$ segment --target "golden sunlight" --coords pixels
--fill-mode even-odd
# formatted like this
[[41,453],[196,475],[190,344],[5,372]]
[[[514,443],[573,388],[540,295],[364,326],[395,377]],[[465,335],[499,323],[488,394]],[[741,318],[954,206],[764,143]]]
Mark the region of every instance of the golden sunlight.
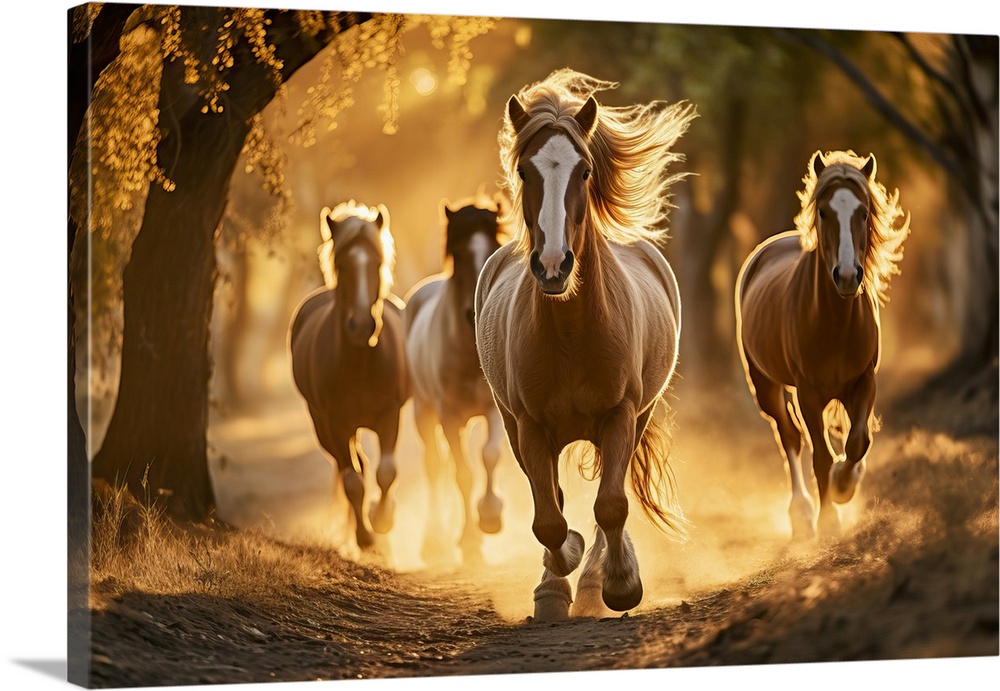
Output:
[[409,80],[419,94],[423,96],[428,96],[434,93],[437,89],[438,81],[434,73],[425,67],[421,67],[414,70],[411,74]]

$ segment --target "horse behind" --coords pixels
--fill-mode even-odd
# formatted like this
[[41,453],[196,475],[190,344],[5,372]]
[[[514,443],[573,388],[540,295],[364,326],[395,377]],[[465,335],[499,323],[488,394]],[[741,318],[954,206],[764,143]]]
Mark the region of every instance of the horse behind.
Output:
[[[393,501],[390,493],[396,474],[394,455],[398,435],[400,410],[409,395],[401,301],[391,294],[394,252],[387,208],[381,205],[373,208],[350,201],[321,211],[320,226],[323,242],[318,251],[326,285],[308,296],[298,307],[290,328],[290,348],[294,382],[307,404],[319,443],[335,463],[354,518],[358,548],[367,549],[375,543],[372,532],[387,533],[393,525]],[[360,428],[368,428],[379,437],[380,457],[376,477],[381,494],[369,517],[365,513],[365,456],[357,435]]]
[[672,269],[651,242],[662,239],[670,177],[665,167],[679,158],[669,150],[694,116],[691,107],[655,103],[621,108],[599,106],[592,94],[618,85],[563,69],[510,98],[500,138],[501,157],[514,206],[515,238],[489,258],[479,280],[476,298],[476,334],[482,366],[496,399],[515,457],[528,479],[534,503],[533,533],[544,548],[542,580],[535,590],[534,620],[566,619],[573,597],[567,576],[583,561],[584,537],[567,526],[558,474],[560,452],[578,440],[594,446],[591,468],[600,478],[594,505],[595,539],[577,587],[573,616],[605,616],[606,608],[623,612],[640,604],[643,593],[635,551],[624,526],[630,509],[624,485],[627,475],[645,513],[680,534],[684,530],[667,461],[667,428],[653,413],[672,376],[676,362],[681,319],[678,288]]
[[[440,206],[445,227],[445,259],[450,268],[417,284],[406,299],[405,319],[407,334],[406,348],[410,369],[416,426],[423,442],[430,494],[422,557],[428,562],[448,561],[455,546],[441,522],[442,484],[445,468],[436,434],[440,426],[455,463],[455,477],[462,496],[465,518],[459,542],[466,562],[480,561],[481,532],[491,534],[500,531],[502,501],[495,492],[494,473],[504,440],[502,423],[479,363],[474,327],[474,296],[477,279],[487,259],[498,249],[505,234],[498,220],[503,200],[480,195],[477,199],[452,206],[445,199]],[[467,447],[467,430],[471,419],[485,417],[487,437],[480,453],[487,474],[484,494],[473,509],[472,489],[474,478]],[[478,530],[473,519],[478,512]]]
[[[790,476],[792,496],[789,510],[794,540],[811,539],[818,532],[832,536],[841,530],[836,504],[852,499],[862,475],[875,428],[876,375],[881,359],[880,313],[892,273],[897,273],[903,242],[909,231],[909,218],[898,205],[898,191],[890,196],[876,180],[876,157],[860,158],[850,151],[816,152],[811,158],[799,197],[803,207],[795,219],[796,230],[777,235],[760,244],[744,263],[737,280],[735,297],[738,347],[749,387],[763,417],[770,422]],[[813,469],[819,496],[818,519],[800,458],[803,431],[811,444]],[[836,427],[847,434],[836,464],[830,434]]]

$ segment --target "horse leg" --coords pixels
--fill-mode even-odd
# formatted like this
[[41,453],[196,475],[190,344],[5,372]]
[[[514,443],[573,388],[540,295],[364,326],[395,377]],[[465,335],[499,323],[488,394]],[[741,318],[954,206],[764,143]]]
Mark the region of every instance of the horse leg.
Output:
[[462,424],[458,418],[448,416],[442,422],[442,427],[455,463],[456,481],[462,497],[464,514],[464,522],[460,540],[460,545],[465,561],[476,562],[483,560],[480,549],[481,541],[481,536],[474,527],[471,519],[472,513],[472,488],[474,479],[469,459],[466,454],[461,432]]
[[813,458],[813,469],[819,492],[820,503],[818,525],[820,534],[827,537],[840,534],[840,521],[836,507],[832,504],[829,489],[830,473],[833,461],[822,413],[828,402],[819,397],[810,395],[800,390],[798,394],[799,408],[809,435]]
[[535,510],[532,528],[534,535],[545,548],[543,556],[544,571],[541,581],[534,591],[535,609],[534,620],[539,621],[554,621],[568,618],[571,595],[571,588],[567,576],[580,564],[584,550],[584,540],[578,532],[569,529],[562,512],[562,493],[558,485],[557,469],[558,455],[541,426],[526,416],[517,419],[517,445],[515,454],[529,481]]
[[424,461],[427,474],[428,492],[427,520],[421,554],[422,559],[428,563],[447,561],[452,559],[452,544],[446,537],[440,514],[441,496],[441,479],[443,471],[443,463],[437,437],[437,418],[429,405],[415,398],[414,403],[414,415],[418,433],[424,443]]
[[393,413],[389,413],[376,430],[379,439],[380,451],[380,457],[376,475],[376,480],[380,490],[380,497],[378,503],[371,508],[369,518],[374,531],[381,534],[388,533],[393,526],[395,502],[390,493],[392,486],[395,481],[397,473],[394,455],[398,438],[399,418],[398,410]]
[[613,410],[603,422],[599,435],[599,452],[601,456],[601,475],[594,506],[595,517],[607,540],[607,549],[603,562],[603,601],[611,610],[624,611],[634,608],[642,600],[643,590],[636,557],[630,538],[624,528],[629,509],[624,484],[631,458],[637,447],[639,436],[644,430],[652,407],[636,418],[634,407],[629,403],[623,403]]
[[491,408],[486,416],[486,425],[487,437],[482,450],[482,458],[486,474],[486,483],[483,497],[479,500],[477,507],[479,518],[479,526],[481,531],[488,534],[494,534],[499,532],[502,526],[501,513],[503,502],[496,492],[494,484],[494,472],[499,460],[504,437],[502,424],[499,411],[495,408]]
[[[350,504],[355,521],[357,546],[364,551],[373,546],[374,540],[365,523],[363,510],[365,499],[364,460],[357,437],[356,432],[344,447],[343,452],[339,452],[337,458],[339,464],[340,476],[345,494]],[[352,450],[357,459],[360,472],[356,470],[352,458]]]
[[836,462],[830,470],[830,497],[833,502],[845,503],[852,498],[865,468],[865,458],[872,442],[871,421],[876,392],[874,370],[869,370],[863,375],[843,402],[850,421],[850,428],[845,445],[846,460]]
[[363,507],[365,496],[365,486],[363,472],[363,458],[358,452],[358,463],[362,473],[356,472],[352,456],[356,448],[356,431],[352,433],[334,429],[326,425],[317,425],[316,430],[321,446],[331,455],[339,470],[339,479],[335,474],[334,483],[340,480],[355,520],[357,545],[362,550],[370,548],[374,541],[364,522]]
[[589,617],[602,618],[611,616],[612,612],[608,609],[603,600],[603,563],[607,548],[606,536],[599,525],[595,530],[595,541],[588,551],[577,586],[576,596],[571,608],[571,617]]
[[801,432],[787,406],[783,387],[767,378],[748,362],[748,367],[755,390],[756,398],[759,408],[769,421],[780,452],[788,467],[791,491],[791,498],[789,509],[793,541],[811,540],[816,534],[816,513],[810,490],[806,488],[800,452],[802,447],[802,437]]

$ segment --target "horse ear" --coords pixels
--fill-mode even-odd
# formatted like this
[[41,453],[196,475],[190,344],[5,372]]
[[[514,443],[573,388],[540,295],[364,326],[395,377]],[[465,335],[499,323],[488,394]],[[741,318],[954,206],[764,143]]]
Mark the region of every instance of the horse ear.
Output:
[[450,205],[450,200],[446,198],[442,198],[440,203],[440,207],[443,211],[444,217],[446,220],[450,220],[454,216],[455,212]]
[[507,112],[513,126],[515,133],[519,133],[523,127],[528,122],[529,117],[516,95],[512,95],[508,101],[507,106]]
[[874,154],[870,154],[867,160],[862,168],[862,172],[865,174],[868,179],[873,179],[877,169],[877,165],[876,160]]
[[377,207],[378,213],[374,222],[376,226],[381,230],[387,226],[389,221],[389,213],[387,207],[383,204],[379,204]]
[[330,216],[332,209],[326,205],[320,212],[320,230],[321,236],[324,242],[331,240],[333,232],[333,227],[336,223]]
[[813,155],[812,164],[813,173],[818,177],[826,167],[826,164],[823,159],[821,151],[817,150]]
[[596,126],[598,105],[595,99],[591,95],[574,117],[583,132],[585,137],[589,138]]

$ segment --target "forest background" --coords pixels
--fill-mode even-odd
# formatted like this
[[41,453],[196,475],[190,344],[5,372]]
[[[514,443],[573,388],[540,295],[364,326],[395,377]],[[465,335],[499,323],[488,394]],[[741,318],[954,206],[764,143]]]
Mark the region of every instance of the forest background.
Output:
[[[16,688],[53,688],[65,675],[65,428],[62,422],[65,387],[65,204],[65,4],[46,0],[7,9],[2,63],[8,66],[4,115],[6,168],[3,174],[5,209],[13,217],[8,225],[2,311],[10,320],[4,331],[5,396],[2,417],[8,441],[2,454],[8,474],[3,493],[4,544],[8,546],[2,608],[5,622],[2,678]],[[499,2],[488,0],[475,4],[475,12],[492,15],[762,26],[813,27],[997,34],[997,11],[984,12],[980,3],[958,0],[919,12],[898,1],[875,7],[866,2],[845,2],[816,6],[787,2],[765,2],[739,8],[721,0],[705,0],[687,5],[675,3],[654,11],[640,1],[624,0],[605,6],[594,2],[567,9],[552,2]],[[913,680],[913,688],[929,688],[957,675],[997,677],[997,659],[853,665],[833,675],[817,675],[841,686],[864,674],[867,685],[879,679]],[[805,671],[800,667],[714,670],[693,669],[631,673],[641,685],[662,684],[669,673],[671,684],[715,683],[740,680],[751,686],[801,678]],[[380,0],[356,9],[464,14],[473,9],[467,2]],[[407,690],[458,685],[463,679],[405,681]],[[319,9],[355,9],[320,0],[294,5]],[[499,688],[503,679],[484,679],[486,688]],[[366,682],[375,686],[399,682]]]

